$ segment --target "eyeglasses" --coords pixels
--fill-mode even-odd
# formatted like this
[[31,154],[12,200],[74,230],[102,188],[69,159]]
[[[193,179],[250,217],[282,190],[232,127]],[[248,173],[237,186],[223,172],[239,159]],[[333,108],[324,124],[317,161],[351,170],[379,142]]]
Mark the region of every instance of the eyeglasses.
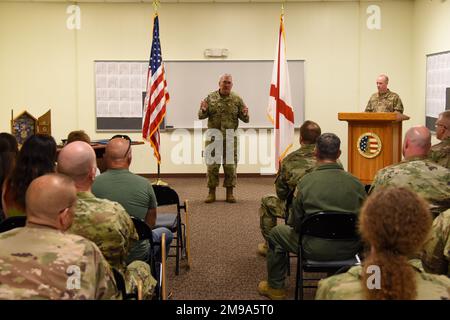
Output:
[[131,145],[132,141],[130,137],[128,135],[124,135],[118,134],[119,135],[114,135],[110,140],[110,141],[117,138],[121,138],[127,140],[128,140],[129,144],[126,152],[125,153],[123,157],[124,159],[128,154],[128,153],[130,150]]

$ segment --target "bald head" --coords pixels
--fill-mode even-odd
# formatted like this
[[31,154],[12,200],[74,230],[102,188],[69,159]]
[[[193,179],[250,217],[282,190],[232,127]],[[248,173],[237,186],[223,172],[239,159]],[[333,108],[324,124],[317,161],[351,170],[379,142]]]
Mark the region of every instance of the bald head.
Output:
[[427,155],[431,146],[431,135],[429,130],[425,127],[420,125],[421,126],[415,126],[411,128],[406,132],[403,147],[403,153],[406,159],[407,158],[419,156],[423,156]]
[[49,226],[64,231],[68,229],[72,223],[73,219],[73,211],[77,200],[75,184],[70,177],[60,174],[53,173],[41,176],[32,181],[26,192],[26,202],[27,222],[42,225]]
[[92,177],[95,177],[96,167],[96,156],[94,151],[88,143],[81,141],[75,141],[65,146],[60,152],[58,158],[57,171],[69,176],[77,183],[86,180],[93,181]]
[[124,168],[128,168],[131,162],[131,148],[129,148],[130,143],[127,139],[119,138],[114,138],[108,142],[106,148],[105,155],[107,159],[107,166],[109,169]]

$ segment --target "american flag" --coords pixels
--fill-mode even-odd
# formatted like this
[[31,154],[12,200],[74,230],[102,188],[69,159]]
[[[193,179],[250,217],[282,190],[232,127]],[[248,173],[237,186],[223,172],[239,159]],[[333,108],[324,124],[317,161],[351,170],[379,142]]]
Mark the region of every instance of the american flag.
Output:
[[275,134],[275,166],[278,171],[280,163],[292,145],[294,136],[294,113],[291,101],[289,74],[286,58],[284,19],[284,15],[281,13],[280,21],[280,25],[276,50],[276,56],[274,64],[270,89],[269,104],[267,110],[268,119],[274,124]]
[[361,138],[359,144],[361,150],[366,153],[372,154],[376,153],[379,148],[379,144],[377,139],[371,135],[369,134],[370,135],[366,135]]
[[157,13],[154,18],[153,34],[152,45],[148,70],[146,96],[144,102],[144,107],[145,113],[142,133],[144,139],[150,141],[154,151],[154,155],[159,165],[161,159],[159,150],[160,144],[160,136],[159,127],[166,113],[166,105],[169,100],[169,95],[165,78],[164,65],[162,60],[162,56],[159,37],[159,21]]

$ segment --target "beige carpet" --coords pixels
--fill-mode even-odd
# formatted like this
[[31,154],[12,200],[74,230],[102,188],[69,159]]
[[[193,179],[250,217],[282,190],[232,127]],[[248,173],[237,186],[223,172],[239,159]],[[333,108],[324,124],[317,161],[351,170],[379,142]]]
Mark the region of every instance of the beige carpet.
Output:
[[[260,177],[251,178],[239,178],[235,194],[238,201],[236,204],[225,203],[225,189],[221,187],[217,189],[217,195],[218,201],[212,204],[205,204],[203,201],[207,194],[206,178],[170,178],[162,179],[178,192],[180,199],[189,199],[190,206],[191,264],[190,270],[185,270],[183,261],[179,276],[175,276],[175,258],[169,258],[167,279],[168,291],[172,292],[172,300],[227,300],[238,299],[247,300],[266,299],[258,294],[257,287],[260,280],[266,279],[267,273],[265,258],[258,256],[256,252],[258,243],[263,241],[259,227],[259,217],[258,210],[261,197],[269,193],[274,193],[273,177]],[[295,259],[291,259],[291,275],[289,281],[288,298],[293,300],[295,284]],[[307,292],[305,299],[312,299],[314,291]]]

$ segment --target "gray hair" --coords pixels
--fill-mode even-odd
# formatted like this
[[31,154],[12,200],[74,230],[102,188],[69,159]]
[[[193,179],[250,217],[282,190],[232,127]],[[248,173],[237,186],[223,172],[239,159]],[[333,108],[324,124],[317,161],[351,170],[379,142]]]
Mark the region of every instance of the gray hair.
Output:
[[389,83],[389,77],[385,74],[380,74],[379,77],[383,77],[384,78],[386,83]]
[[220,83],[223,79],[223,78],[228,77],[230,77],[232,80],[232,75],[228,73],[226,73],[222,75],[221,76],[219,80]]

